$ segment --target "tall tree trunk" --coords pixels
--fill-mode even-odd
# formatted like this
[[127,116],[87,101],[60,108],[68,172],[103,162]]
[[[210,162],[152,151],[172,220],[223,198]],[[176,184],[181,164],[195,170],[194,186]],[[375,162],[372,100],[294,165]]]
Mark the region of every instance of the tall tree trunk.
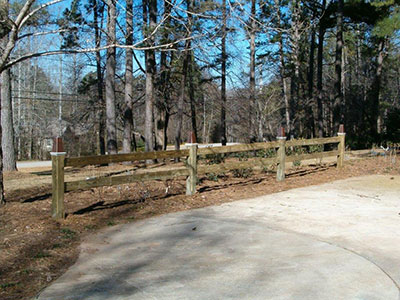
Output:
[[2,138],[3,165],[4,171],[16,171],[16,166],[14,142],[14,134],[13,125],[11,91],[11,73],[9,68],[1,73],[1,79],[2,83],[1,88],[1,116]]
[[290,105],[291,113],[291,129],[288,135],[293,135],[295,128],[295,115],[298,115],[299,111],[299,104],[300,96],[299,98],[300,82],[300,42],[301,36],[300,7],[299,1],[295,0],[292,0],[291,5],[292,20],[290,36],[291,44],[292,48],[291,57],[291,61],[294,66],[294,71],[291,77],[291,101]]
[[[182,141],[181,136],[183,124],[183,112],[184,106],[185,90],[187,79],[188,60],[189,56],[187,52],[185,52],[184,55],[183,67],[182,68],[181,83],[178,101],[177,110],[177,122],[175,136],[175,150],[179,150],[180,149],[180,145]],[[186,43],[185,49],[189,49],[189,40],[187,40]]]
[[[107,49],[106,76],[106,117],[107,139],[107,149],[109,154],[116,154],[118,150],[117,147],[116,116],[115,101],[115,80],[116,58],[116,51],[115,47],[111,47]],[[107,30],[107,35],[108,45],[112,45],[116,43],[116,5],[115,0],[107,0],[108,9]]]
[[248,142],[251,142],[256,136],[255,131],[254,112],[254,108],[256,101],[256,83],[255,79],[256,59],[256,52],[255,54],[256,48],[255,42],[256,34],[256,24],[255,20],[256,16],[256,0],[252,0],[251,4],[250,37],[250,86],[249,113],[248,118],[249,123],[248,138]]
[[[185,37],[187,38],[185,43],[185,47],[183,55],[184,57],[182,69],[181,82],[177,108],[177,122],[175,136],[175,149],[178,150],[180,149],[180,145],[182,141],[181,137],[183,124],[183,114],[185,94],[185,90],[187,81],[188,67],[190,56],[190,52],[191,42],[189,38],[191,36],[192,18],[192,14],[188,13],[187,16],[186,32]],[[192,0],[186,0],[187,11],[190,12],[192,6],[191,4]]]
[[[15,149],[14,140],[13,115],[12,108],[11,83],[11,69],[7,69],[0,73],[0,89],[1,97],[0,95],[1,111],[1,127],[0,129],[2,133],[0,136],[0,139],[2,151],[0,153],[0,160],[3,162],[0,165],[0,205],[4,201],[3,188],[3,176],[2,178],[3,169],[6,171],[15,171],[16,169]],[[6,35],[5,37],[1,39],[0,44],[4,50],[5,46],[6,48],[8,38]],[[6,2],[2,1],[2,5],[6,4],[5,5],[5,11],[8,15],[8,1]]]
[[[311,136],[312,139],[316,134],[315,129],[315,123],[314,110],[315,112],[313,99],[314,93],[314,69],[315,47],[315,38],[316,34],[314,26],[311,29],[310,53],[309,60],[308,81],[308,98],[309,100],[307,104],[307,109],[306,107],[308,118],[309,116],[308,122],[308,126],[310,130]],[[315,15],[314,14],[313,19],[315,19]]]
[[337,131],[339,128],[339,124],[343,122],[343,117],[342,113],[343,109],[343,101],[342,78],[342,62],[343,40],[343,14],[344,0],[338,0],[337,21],[336,44],[335,67],[336,78],[335,85],[335,94],[333,112],[333,131]]
[[[132,49],[126,49],[125,66],[125,108],[123,117],[124,123],[123,148],[123,153],[130,153],[132,150],[132,141],[133,113],[132,109],[133,87],[133,56]],[[126,0],[126,45],[132,45],[133,41],[133,4],[132,0]]]
[[195,90],[193,74],[194,72],[194,58],[192,50],[190,50],[188,61],[189,61],[188,71],[189,77],[189,96],[190,100],[191,116],[191,129],[194,134],[196,142],[198,140],[197,126],[196,109]]
[[[106,151],[105,140],[105,127],[104,108],[103,85],[103,78],[101,66],[101,55],[100,51],[96,51],[96,64],[97,86],[97,92],[98,102],[100,107],[98,117],[98,137],[99,149],[100,155],[104,155]],[[94,0],[93,7],[93,23],[95,34],[95,40],[96,48],[99,48],[101,44],[101,37],[98,22],[98,6],[99,0]]]
[[384,53],[385,47],[385,38],[380,38],[378,42],[377,48],[377,59],[376,72],[374,80],[372,87],[372,118],[371,127],[372,133],[371,131],[372,136],[377,143],[379,136],[381,132],[381,127],[382,121],[380,111],[381,92],[382,80],[382,76],[383,64],[385,52]]
[[[323,118],[323,88],[322,84],[323,76],[323,50],[325,31],[324,25],[321,21],[323,17],[321,17],[319,25],[318,34],[318,43],[317,66],[317,111],[318,133],[318,137],[322,138],[324,136],[324,132],[323,127],[324,129]],[[322,5],[322,16],[325,12],[326,0],[323,0]]]
[[[157,98],[155,109],[155,125],[156,147],[157,149],[166,150],[167,144],[167,132],[169,117],[170,94],[171,92],[169,87],[171,85],[169,81],[171,70],[170,64],[168,62],[168,53],[170,56],[170,63],[173,59],[173,52],[165,51],[161,51],[160,56],[160,60],[159,83],[158,85],[160,93],[163,96]],[[163,1],[164,7],[164,24],[165,28],[169,28],[170,24],[170,15],[172,7],[171,3],[168,1]],[[164,30],[163,33],[161,44],[166,44],[170,42],[169,34],[171,33],[167,30]]]
[[[280,31],[278,34],[279,47],[280,71],[280,75],[283,92],[285,109],[285,114],[286,132],[289,133],[291,132],[291,115],[290,98],[288,86],[286,73],[285,72],[286,69],[285,58],[283,40],[282,34]],[[275,0],[275,7],[277,19],[277,26],[281,28],[281,21],[280,2],[279,0]]]
[[[0,206],[5,204],[4,192],[3,177],[3,156],[2,147],[0,147]],[[1,91],[3,89],[2,76],[3,78],[2,73],[7,71],[6,70],[1,73],[0,74],[0,89]],[[0,122],[0,144],[2,141],[2,136],[1,119]],[[0,103],[2,102],[2,93],[0,93]],[[1,117],[1,109],[2,111],[1,104],[0,106],[0,119]],[[1,60],[0,63],[2,63]]]
[[225,146],[227,142],[226,131],[226,62],[227,58],[226,47],[227,24],[226,5],[226,0],[223,0],[222,3],[223,22],[221,46],[221,120],[220,124],[221,136],[221,144]]
[[[3,154],[2,147],[0,147],[0,206],[5,204],[4,190],[3,177]],[[2,131],[3,131],[1,127],[2,125],[2,113],[3,93],[2,91],[4,90],[3,83],[3,73],[8,72],[8,70],[2,70],[4,71],[0,71],[0,122],[0,145],[2,145]],[[7,40],[8,40],[7,36],[0,38],[0,44],[2,47],[7,44]],[[5,62],[0,57],[0,66],[4,64]],[[8,1],[6,11],[8,12]],[[12,149],[13,153],[16,149]],[[9,72],[8,75],[9,77]],[[11,121],[12,123],[12,118]]]
[[[154,125],[153,118],[153,113],[155,97],[154,84],[156,69],[156,65],[155,54],[154,50],[146,50],[145,53],[146,75],[145,100],[145,151],[154,151],[153,129]],[[146,27],[147,31],[146,35],[151,33],[155,28],[157,20],[157,0],[143,0],[143,10],[144,22],[146,25],[148,20],[150,24]],[[149,37],[147,45],[154,46],[154,37]]]

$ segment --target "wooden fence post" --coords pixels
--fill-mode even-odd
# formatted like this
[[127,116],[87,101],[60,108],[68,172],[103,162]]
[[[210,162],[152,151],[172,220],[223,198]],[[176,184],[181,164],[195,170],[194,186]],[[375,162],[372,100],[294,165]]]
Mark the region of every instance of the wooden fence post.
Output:
[[339,168],[343,168],[344,164],[345,150],[345,137],[346,133],[344,131],[344,126],[342,123],[339,128],[338,136],[340,140],[339,144],[338,145],[338,151],[339,153],[337,159],[337,167]]
[[286,155],[285,151],[286,147],[286,138],[285,134],[284,129],[285,128],[281,127],[278,133],[277,139],[279,143],[279,146],[277,154],[277,162],[278,164],[276,177],[277,181],[283,181],[285,178],[285,165]]
[[66,152],[63,151],[63,146],[61,138],[56,138],[53,144],[53,150],[50,154],[52,159],[52,218],[58,219],[65,218],[64,201],[64,172],[65,160]]
[[186,146],[189,150],[189,156],[187,160],[187,167],[189,171],[189,177],[187,178],[186,185],[186,195],[193,195],[196,193],[197,175],[197,154],[198,144],[196,143],[189,143],[191,144],[186,144]]

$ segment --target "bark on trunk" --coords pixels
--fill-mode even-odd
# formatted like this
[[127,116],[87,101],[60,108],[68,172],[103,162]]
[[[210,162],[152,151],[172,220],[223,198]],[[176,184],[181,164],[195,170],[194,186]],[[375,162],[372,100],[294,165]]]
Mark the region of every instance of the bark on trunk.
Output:
[[196,142],[198,140],[197,125],[196,110],[195,89],[193,76],[194,68],[194,58],[192,54],[192,51],[190,49],[189,58],[189,64],[188,68],[189,80],[189,96],[190,100],[191,116],[191,129],[194,134]]
[[[290,109],[291,111],[290,102],[290,98],[287,80],[285,72],[286,68],[284,52],[283,38],[281,33],[278,33],[279,48],[280,70],[280,75],[283,92],[285,109],[285,114],[286,132],[289,133],[291,132],[291,116]],[[278,27],[282,26],[281,25],[281,19],[280,4],[279,0],[275,0],[275,7],[277,19]]]
[[252,141],[256,135],[254,125],[255,123],[253,119],[254,117],[254,108],[256,101],[256,89],[255,72],[256,64],[255,60],[256,58],[255,49],[256,25],[255,21],[256,13],[256,1],[252,0],[251,7],[250,33],[250,89],[249,110],[249,114],[248,116],[249,120],[248,142]]
[[[132,140],[133,136],[132,132],[133,122],[132,100],[133,96],[133,54],[131,49],[126,49],[125,66],[125,94],[124,98],[125,102],[125,108],[123,118],[124,122],[123,145],[123,153],[130,153],[132,150]],[[133,4],[132,0],[126,0],[126,45],[132,45],[133,41],[133,15],[132,17],[133,9]]]
[[16,166],[14,141],[13,118],[12,114],[11,91],[11,73],[9,68],[1,73],[1,79],[2,83],[1,88],[1,115],[2,137],[3,164],[4,171],[16,171]]
[[342,114],[343,108],[342,109],[343,103],[342,76],[342,61],[343,39],[343,11],[344,1],[340,0],[338,2],[337,21],[336,44],[335,69],[336,76],[335,89],[335,97],[333,111],[333,131],[339,130],[339,124],[344,122]]
[[[107,49],[106,77],[106,116],[107,138],[107,149],[109,154],[116,154],[118,149],[117,148],[116,115],[115,104],[115,80],[116,58],[116,51],[115,47],[111,47]],[[108,10],[108,18],[107,22],[108,44],[111,45],[116,43],[116,5],[114,0],[107,0]]]
[[[298,0],[293,0],[291,5],[292,7],[292,20],[291,31],[290,35],[292,46],[291,61],[294,66],[294,71],[291,77],[291,86],[290,84],[291,92],[290,104],[291,122],[290,130],[288,133],[289,136],[293,135],[296,127],[295,124],[295,117],[299,111],[298,108],[299,104],[300,76],[300,46],[301,32],[300,9]],[[301,132],[301,130],[298,131]]]
[[[145,151],[153,151],[154,149],[153,126],[154,128],[153,115],[154,104],[155,98],[154,87],[154,83],[156,68],[155,54],[154,50],[145,50],[146,72],[146,76],[145,99]],[[157,19],[157,0],[143,0],[143,9],[144,23],[147,24],[147,20],[149,20],[149,25],[146,27],[147,31],[146,35],[150,34],[154,29],[156,25]],[[150,37],[148,40],[148,45],[154,45],[154,38]]]
[[[187,39],[185,43],[185,51],[183,55],[184,59],[182,69],[181,83],[177,109],[177,123],[175,135],[175,149],[178,150],[180,149],[180,145],[182,142],[181,133],[182,135],[183,119],[183,112],[184,106],[185,90],[187,81],[188,67],[190,56],[190,51],[191,43],[190,39]],[[192,20],[192,14],[189,13],[187,17],[187,22],[186,29],[187,31],[185,37],[189,38],[191,36]],[[187,11],[191,11],[192,4],[192,0],[186,0],[187,7]]]
[[177,112],[177,123],[175,135],[175,150],[179,150],[180,149],[180,145],[182,142],[181,136],[183,124],[183,110],[184,106],[185,90],[187,79],[187,74],[189,55],[188,50],[190,46],[190,41],[188,40],[186,41],[185,50],[188,52],[185,52],[184,57],[185,57],[183,63],[181,81],[180,92],[178,101]]
[[[101,67],[101,55],[100,51],[96,51],[96,63],[97,85],[97,92],[98,102],[100,107],[98,117],[98,140],[99,146],[98,144],[100,155],[104,155],[106,151],[105,140],[105,131],[104,108],[103,85],[103,77]],[[93,15],[93,23],[95,34],[95,38],[96,48],[100,48],[101,40],[100,32],[98,24],[98,0],[94,0]]]
[[225,146],[227,142],[226,131],[226,62],[227,58],[226,49],[226,36],[227,32],[226,23],[226,0],[223,0],[223,8],[222,6],[223,20],[222,36],[221,45],[221,120],[220,124],[221,136],[221,144]]
[[[317,111],[318,133],[318,137],[322,138],[324,136],[324,132],[323,127],[324,129],[323,116],[323,87],[322,83],[323,77],[323,50],[324,42],[325,30],[324,26],[320,20],[318,34],[318,43],[317,66]],[[325,12],[326,0],[323,0],[322,5],[322,15]]]
[[382,123],[380,115],[380,107],[382,79],[383,61],[384,61],[385,39],[381,38],[378,42],[377,49],[378,47],[376,72],[374,82],[372,86],[372,109],[371,116],[372,114],[371,122],[372,136],[377,142],[381,131],[381,125]]
[[[316,35],[314,26],[311,30],[310,53],[309,59],[308,82],[308,97],[309,101],[308,101],[306,110],[308,115],[308,126],[311,134],[311,138],[313,138],[315,134],[316,136],[315,127],[315,119],[314,112],[315,112],[313,99],[314,91],[314,67],[315,45],[315,35]],[[315,18],[315,16],[312,17]]]
[[[170,85],[171,85],[169,80],[171,71],[171,67],[168,61],[168,55],[169,57],[169,61],[172,62],[174,57],[173,52],[161,51],[160,56],[160,61],[159,82],[158,86],[161,97],[157,98],[156,104],[155,106],[156,110],[155,117],[155,134],[156,148],[162,150],[166,150],[167,144],[167,132],[169,117],[170,96],[171,92]],[[164,1],[164,26],[169,29],[170,23],[170,15],[172,7],[171,3],[168,1]],[[161,44],[165,44],[170,42],[169,33],[171,32],[164,30]]]
[[[0,147],[0,206],[5,204],[4,192],[3,177],[3,156],[2,147]],[[0,104],[0,143],[0,145],[2,141],[2,137],[1,118],[1,111],[2,109]],[[0,74],[0,90],[4,89],[1,87],[3,86],[2,81],[2,71]],[[2,102],[2,93],[0,93],[0,103]],[[0,61],[0,65],[2,63],[1,59]]]

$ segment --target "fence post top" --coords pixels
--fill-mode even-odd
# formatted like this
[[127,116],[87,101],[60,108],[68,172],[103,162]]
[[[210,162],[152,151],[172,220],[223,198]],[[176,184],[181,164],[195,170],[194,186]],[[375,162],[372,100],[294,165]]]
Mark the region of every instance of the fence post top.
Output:
[[337,135],[340,136],[344,136],[347,134],[343,132],[338,132]]
[[61,152],[59,153],[64,153],[64,150],[63,141],[61,137],[57,137],[53,139],[53,144],[52,151],[50,152],[54,153]]
[[277,136],[278,138],[285,137],[286,140],[286,135],[284,127],[283,128],[282,126],[278,128]]
[[345,133],[344,128],[344,124],[340,124],[339,127],[338,133]]

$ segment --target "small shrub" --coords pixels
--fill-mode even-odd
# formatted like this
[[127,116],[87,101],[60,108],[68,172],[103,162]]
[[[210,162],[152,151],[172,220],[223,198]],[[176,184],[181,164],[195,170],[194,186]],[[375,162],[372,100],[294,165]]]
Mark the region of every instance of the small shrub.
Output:
[[56,243],[54,244],[53,244],[51,248],[54,249],[61,248],[62,246],[62,244]]
[[241,161],[247,161],[249,159],[250,155],[248,152],[237,152],[239,153],[235,153],[234,157],[238,158],[240,162]]
[[209,154],[211,155],[206,155],[206,162],[208,165],[219,164],[224,162],[224,158],[223,154]]
[[62,228],[61,231],[62,235],[63,233],[63,238],[68,239],[73,239],[77,233],[72,230],[68,228]]
[[239,178],[248,178],[252,175],[253,171],[251,168],[242,168],[240,169],[236,169],[232,170],[233,174],[234,177]]
[[273,169],[274,165],[269,165],[271,166],[263,166],[261,170],[261,173],[265,174],[269,174],[273,172]]
[[215,173],[207,173],[206,175],[208,180],[216,182],[218,181],[218,175]]
[[107,226],[112,226],[116,225],[116,223],[112,221],[108,221],[107,224]]
[[48,253],[44,252],[38,252],[34,257],[35,259],[39,259],[48,257],[52,256]]
[[286,148],[286,154],[287,156],[294,155],[298,155],[306,153],[306,151],[304,147],[300,146],[293,146],[295,147],[290,147]]
[[206,175],[208,180],[217,182],[219,179],[227,177],[225,173],[207,173]]
[[309,148],[309,153],[322,152],[324,151],[324,145],[310,145]]
[[256,156],[262,158],[271,158],[276,156],[276,149],[272,148],[270,149],[265,149],[257,151]]
[[0,286],[1,289],[5,290],[5,289],[19,285],[19,282],[10,282],[2,284]]
[[298,167],[301,165],[301,160],[297,160],[293,161],[293,166]]

